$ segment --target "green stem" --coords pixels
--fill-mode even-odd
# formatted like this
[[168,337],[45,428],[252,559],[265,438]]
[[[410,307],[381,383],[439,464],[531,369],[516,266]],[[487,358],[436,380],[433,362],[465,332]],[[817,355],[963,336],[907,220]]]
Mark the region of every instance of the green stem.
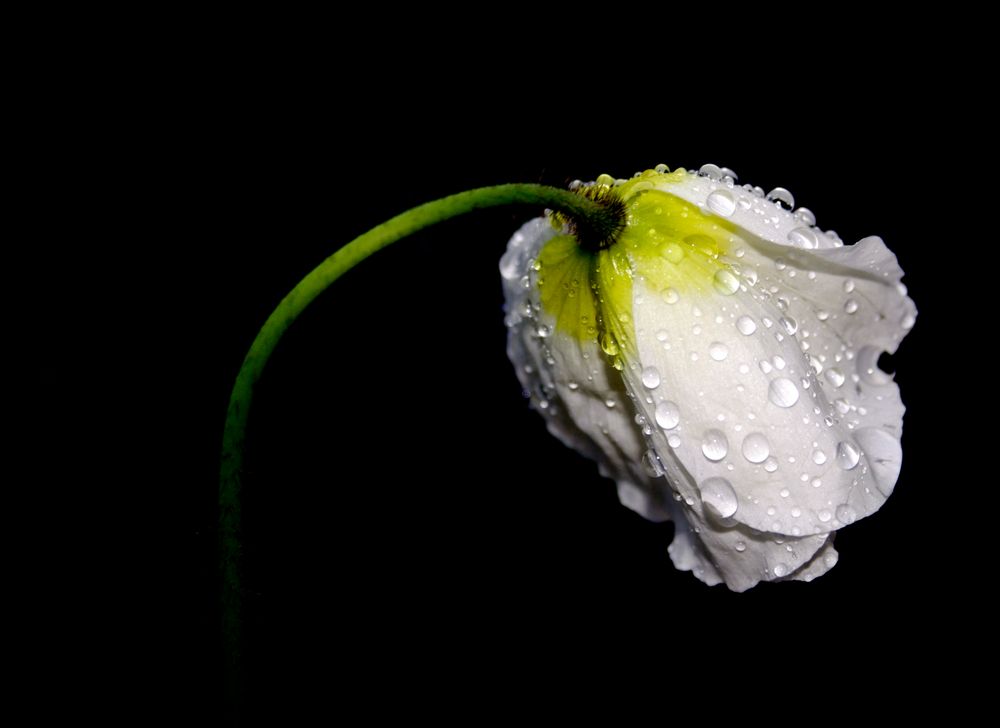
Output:
[[475,210],[511,204],[545,206],[563,213],[582,231],[596,237],[606,236],[621,226],[620,213],[606,205],[565,190],[534,184],[508,184],[463,192],[415,207],[370,230],[338,250],[307,275],[280,303],[262,327],[244,360],[234,385],[228,407],[223,440],[219,498],[220,520],[220,555],[227,704],[232,711],[237,709],[241,699],[243,659],[241,568],[241,477],[246,426],[254,389],[271,354],[284,332],[316,297],[343,274],[382,248],[428,226]]

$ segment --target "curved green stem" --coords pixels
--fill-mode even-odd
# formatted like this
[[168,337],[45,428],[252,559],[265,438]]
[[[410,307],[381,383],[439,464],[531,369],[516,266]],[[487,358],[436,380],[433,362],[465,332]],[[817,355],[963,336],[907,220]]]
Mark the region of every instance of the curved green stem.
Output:
[[254,389],[269,357],[283,334],[308,305],[324,290],[346,272],[382,248],[427,226],[474,210],[513,204],[545,206],[563,213],[582,231],[601,237],[621,226],[620,211],[565,190],[534,184],[508,184],[463,192],[415,207],[374,228],[342,247],[313,270],[283,299],[262,327],[244,360],[234,385],[228,407],[223,440],[219,498],[220,520],[220,554],[227,703],[232,710],[239,704],[242,682],[241,502],[241,476],[246,426]]

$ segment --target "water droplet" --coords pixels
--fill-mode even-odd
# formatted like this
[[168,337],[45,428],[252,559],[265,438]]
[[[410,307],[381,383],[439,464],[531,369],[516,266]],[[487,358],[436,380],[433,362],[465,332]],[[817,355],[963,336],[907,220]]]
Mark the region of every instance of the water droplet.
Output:
[[769,374],[773,369],[771,363],[765,360],[760,360],[759,367],[764,374]]
[[665,164],[661,163],[654,166],[654,171],[660,174],[664,174],[669,172],[669,167]]
[[789,567],[783,563],[776,563],[773,568],[773,572],[776,577],[783,577],[787,575],[789,571]]
[[667,440],[670,447],[675,449],[681,446],[681,440],[680,436],[674,433],[668,435]]
[[669,337],[668,331],[662,329],[656,332],[656,339],[660,342],[665,342]]
[[614,399],[609,398],[605,400],[605,404],[608,409],[613,409],[616,405],[616,403]]
[[770,453],[769,444],[766,438],[762,433],[754,432],[745,437],[742,444],[742,453],[749,462],[757,464],[764,462],[768,457]]
[[735,211],[736,207],[736,203],[732,194],[725,190],[716,190],[708,195],[706,202],[709,209],[714,213],[723,217],[730,217]]
[[779,355],[775,355],[772,360],[775,368],[779,370],[783,370],[785,368],[786,364],[785,360]]
[[604,173],[597,176],[595,181],[597,185],[602,186],[612,186],[616,180],[611,175]]
[[669,262],[676,264],[680,263],[685,258],[685,250],[683,246],[675,242],[670,242],[663,245],[660,250],[660,255]]
[[723,166],[720,170],[723,178],[727,177],[731,178],[734,183],[737,179],[738,181],[738,176],[736,172],[729,168]]
[[650,366],[643,369],[641,375],[641,379],[643,384],[646,388],[651,390],[657,388],[661,381],[660,373],[657,368],[653,366]]
[[613,335],[609,332],[605,332],[601,338],[601,349],[609,356],[614,356],[618,354],[620,350],[618,345]]
[[758,281],[758,276],[757,272],[753,269],[747,269],[742,273],[743,277],[750,286],[754,286]]
[[710,513],[720,518],[728,518],[734,515],[738,508],[738,500],[735,492],[728,480],[718,477],[711,477],[702,482],[699,487],[702,501]]
[[844,305],[844,309],[847,314],[853,314],[857,311],[859,306],[857,301],[854,299],[848,299]]
[[827,369],[824,375],[828,382],[836,388],[842,386],[845,380],[845,376],[839,369],[834,367],[834,368]]
[[808,228],[804,227],[797,227],[788,233],[787,238],[794,245],[806,249],[815,249],[818,245],[818,241],[814,232]]
[[649,476],[655,478],[662,476],[664,472],[661,461],[654,451],[650,449],[645,452],[642,459],[643,466]]
[[742,315],[736,322],[736,326],[740,333],[747,336],[751,335],[756,331],[757,326],[753,319],[746,315]]
[[736,551],[741,553],[746,550],[746,546],[745,542],[741,541],[737,541],[734,547]]
[[811,226],[816,224],[815,216],[809,208],[801,207],[794,211],[793,215],[805,224]]
[[824,464],[827,460],[826,454],[822,450],[816,449],[812,454],[812,459],[815,464],[820,465]]
[[717,291],[724,295],[731,295],[739,289],[739,280],[732,272],[727,269],[720,269],[715,273],[714,280],[714,286]]
[[853,443],[846,441],[842,441],[838,443],[836,453],[836,459],[838,466],[844,470],[851,470],[857,466],[860,460],[860,451]]
[[793,518],[797,518],[800,517],[802,512],[800,508],[796,507],[793,507],[790,512],[790,513]]
[[669,304],[675,304],[679,299],[679,295],[677,291],[673,288],[667,288],[661,294],[664,301]]
[[706,458],[715,462],[721,461],[726,455],[728,451],[728,441],[724,433],[717,429],[709,429],[703,434],[702,451]]
[[699,171],[699,175],[715,180],[720,180],[723,176],[722,170],[718,165],[707,163],[700,167]]
[[668,401],[658,403],[654,412],[654,417],[658,425],[664,429],[674,429],[679,423],[679,409],[675,403]]
[[828,510],[825,509],[818,511],[817,516],[820,522],[825,523],[830,521],[832,517],[832,513]]
[[912,329],[915,324],[915,316],[911,314],[906,314],[903,318],[901,322],[901,326],[904,330],[908,330]]
[[575,391],[578,390],[580,385],[577,382],[573,381],[568,381],[567,386],[571,391]]
[[780,318],[780,323],[789,335],[794,335],[798,329],[798,323],[792,316],[784,316]]
[[784,378],[777,378],[770,383],[769,388],[769,398],[771,402],[777,406],[784,408],[792,407],[799,400],[799,392],[797,387],[790,379]]
[[842,523],[848,525],[854,523],[857,519],[858,516],[856,511],[848,504],[842,504],[837,507],[835,513],[838,520]]
[[778,469],[778,461],[773,457],[768,457],[764,462],[763,466],[766,472],[773,473]]
[[709,353],[712,359],[716,361],[722,361],[726,359],[728,354],[728,347],[721,342],[712,342],[709,347]]
[[781,187],[776,187],[766,194],[766,199],[767,199],[780,205],[790,210],[794,207],[794,198],[790,192],[786,189]]

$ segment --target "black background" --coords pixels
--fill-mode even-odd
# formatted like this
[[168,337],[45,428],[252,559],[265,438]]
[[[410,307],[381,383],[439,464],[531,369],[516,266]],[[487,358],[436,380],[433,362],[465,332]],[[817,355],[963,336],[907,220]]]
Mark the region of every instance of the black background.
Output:
[[[935,546],[940,515],[937,426],[945,404],[923,374],[940,358],[943,292],[934,286],[941,245],[922,184],[959,159],[925,106],[927,91],[899,84],[901,62],[888,55],[860,76],[834,67],[805,86],[754,71],[750,102],[714,89],[714,75],[636,82],[634,71],[569,84],[525,81],[521,68],[472,81],[452,78],[444,66],[361,75],[357,69],[318,78],[304,68],[319,58],[216,67],[157,111],[166,130],[152,156],[172,184],[145,218],[149,239],[158,241],[157,282],[165,282],[163,304],[143,324],[162,336],[145,356],[171,373],[159,381],[168,411],[151,480],[161,484],[153,508],[165,516],[164,559],[154,576],[171,607],[166,623],[154,625],[154,650],[170,665],[164,703],[212,705],[218,696],[218,623],[214,566],[217,457],[229,388],[256,330],[285,292],[337,246],[414,204],[473,187],[517,180],[557,184],[606,172],[623,177],[661,162],[691,168],[709,161],[736,169],[742,183],[785,187],[846,241],[879,234],[899,258],[920,316],[892,363],[906,406],[903,469],[894,495],[878,513],[838,533],[839,565],[814,583],[762,584],[744,595],[706,586],[672,567],[667,552],[672,526],[650,524],[618,505],[613,484],[598,477],[595,467],[552,439],[526,403],[506,357],[497,262],[511,233],[534,212],[508,209],[484,212],[427,230],[367,261],[318,299],[286,335],[261,382],[250,421],[245,502],[251,710],[327,714],[361,707],[375,715],[392,703],[436,705],[453,693],[493,704],[531,693],[558,677],[595,666],[628,674],[640,656],[664,667],[701,655],[749,654],[775,667],[851,652],[869,675],[889,673],[882,647],[918,653],[949,640],[927,595],[947,588],[955,554]],[[924,624],[916,642],[900,614]],[[739,674],[757,669],[741,657],[730,669]]]

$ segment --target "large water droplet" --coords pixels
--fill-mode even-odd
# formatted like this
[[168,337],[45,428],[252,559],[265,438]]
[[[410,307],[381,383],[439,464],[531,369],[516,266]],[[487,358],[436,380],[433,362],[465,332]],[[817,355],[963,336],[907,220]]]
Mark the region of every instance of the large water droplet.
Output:
[[641,375],[641,379],[643,384],[646,388],[651,390],[657,388],[661,382],[660,374],[657,368],[653,366],[650,366],[643,369]]
[[852,293],[855,289],[855,282],[851,279],[846,279],[843,284],[843,289],[845,293]]
[[650,477],[656,478],[662,476],[664,472],[661,461],[653,450],[648,450],[643,454],[642,462],[645,470]]
[[849,504],[841,504],[836,509],[835,514],[837,519],[843,524],[848,525],[855,522],[858,516],[856,511]]
[[732,486],[727,479],[717,477],[711,477],[702,482],[699,487],[702,501],[710,513],[718,517],[725,518],[733,517],[738,508],[738,499]]
[[812,226],[816,224],[815,216],[809,208],[801,207],[794,211],[794,216],[807,225]]
[[790,379],[784,378],[777,378],[770,383],[769,388],[769,398],[772,403],[779,407],[788,408],[793,406],[799,400],[799,392],[797,387]]
[[734,547],[736,551],[741,553],[746,550],[746,546],[745,542],[741,541],[737,541]]
[[792,316],[782,316],[779,322],[789,335],[794,335],[798,329],[798,323]]
[[720,180],[723,175],[722,169],[718,166],[710,163],[706,163],[699,168],[699,175],[707,177],[713,180]]
[[751,335],[756,331],[757,326],[753,319],[747,315],[743,315],[737,319],[736,326],[740,333],[747,336]]
[[836,461],[839,467],[845,470],[851,470],[857,466],[860,460],[860,451],[853,443],[846,441],[842,441],[838,443],[836,453]]
[[728,451],[728,441],[724,433],[717,429],[709,429],[703,434],[702,449],[703,453],[707,459],[717,462],[723,459],[726,455]]
[[813,249],[817,247],[818,241],[814,232],[808,228],[804,227],[797,227],[788,233],[787,239],[794,245],[806,249]]
[[724,295],[733,295],[739,288],[739,280],[732,272],[727,269],[720,269],[715,274],[713,281],[714,286],[717,291]]
[[786,576],[789,572],[789,568],[786,564],[782,563],[776,563],[773,568],[773,572],[776,577],[782,577]]
[[728,348],[723,342],[712,342],[709,347],[709,353],[711,358],[716,361],[722,361],[726,359],[728,354]]
[[725,190],[716,190],[708,195],[706,202],[709,209],[714,213],[723,217],[728,217],[732,215],[736,208],[736,203],[732,194]]
[[844,309],[847,314],[854,314],[858,310],[859,306],[858,302],[854,299],[848,299],[844,305]]
[[822,465],[827,461],[827,457],[825,453],[821,450],[817,449],[812,454],[812,458],[813,462],[817,465]]
[[771,200],[771,201],[777,203],[790,210],[794,207],[794,198],[790,192],[786,189],[781,187],[776,187],[766,194],[766,199]]
[[664,429],[674,429],[679,423],[679,411],[678,407],[675,403],[668,401],[658,403],[654,412],[655,420],[660,427]]
[[742,444],[742,452],[744,456],[749,462],[757,464],[764,462],[768,457],[770,453],[769,444],[767,439],[762,433],[754,432],[745,437]]
[[834,367],[826,370],[824,375],[828,382],[836,388],[842,386],[845,380],[845,376],[839,369]]
[[821,509],[817,514],[819,521],[824,523],[828,522],[832,519],[832,515],[830,511],[825,509]]

